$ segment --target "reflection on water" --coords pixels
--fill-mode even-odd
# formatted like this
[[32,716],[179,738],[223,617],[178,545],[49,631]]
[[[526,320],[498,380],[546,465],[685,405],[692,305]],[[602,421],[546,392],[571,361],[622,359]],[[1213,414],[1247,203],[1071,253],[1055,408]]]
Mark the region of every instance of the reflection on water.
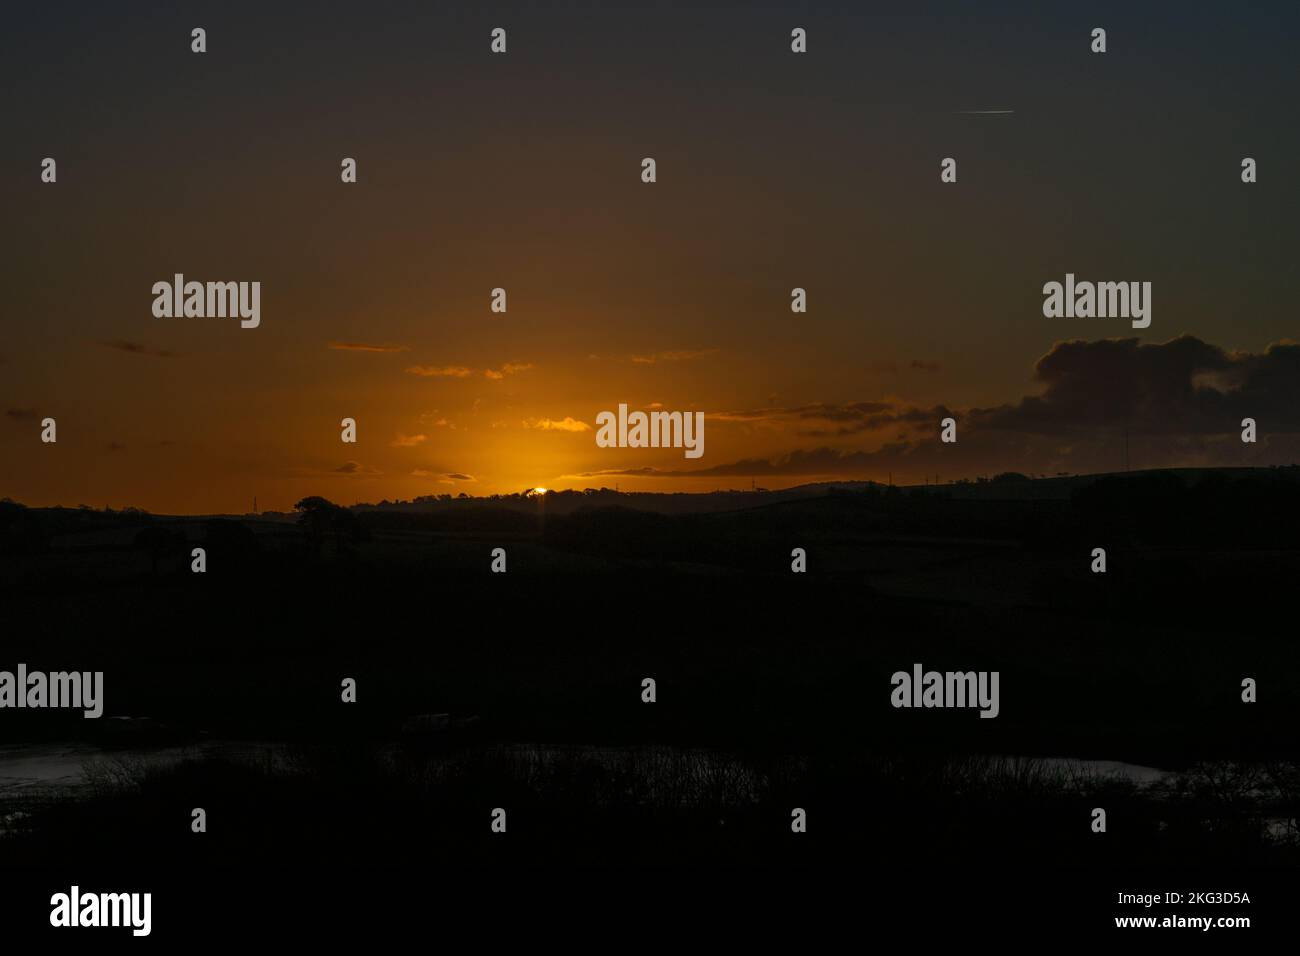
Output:
[[[1270,841],[1300,846],[1300,832],[1287,800],[1297,771],[1294,764],[1263,768],[1224,763],[1201,764],[1180,773],[1114,760],[974,754],[940,768],[939,780],[948,779],[957,790],[969,786],[1007,793],[1080,792],[1122,781],[1158,802],[1171,801],[1172,813],[1182,799],[1218,801],[1228,792],[1235,804],[1247,804]],[[254,766],[275,774],[301,772],[304,753],[294,745],[279,741],[200,739],[186,745],[107,747],[81,742],[48,743],[0,746],[0,836],[32,827],[29,817],[50,806],[91,796],[120,784],[135,785],[152,769],[167,769],[183,761],[213,760]],[[654,803],[656,793],[666,785],[671,792],[666,799],[672,806],[687,798],[673,788],[683,779],[693,779],[697,794],[725,777],[729,801],[743,804],[759,800],[766,784],[763,773],[736,755],[668,747],[650,748],[581,746],[550,747],[533,744],[516,744],[488,749],[516,775],[545,784],[551,763],[565,770],[577,765],[616,772],[613,776],[635,778]],[[438,757],[418,747],[411,751],[395,740],[380,749],[401,768],[412,760],[422,772],[432,769],[421,761],[446,762],[445,754]],[[871,778],[887,784],[889,767],[883,769],[884,776]]]
[[128,748],[104,748],[83,742],[0,746],[0,800],[20,796],[27,798],[47,798],[59,795],[67,795],[90,784],[83,770],[99,763],[126,762],[148,764],[169,764],[188,758],[220,757],[235,761],[279,764],[285,746],[274,742],[205,740],[191,745],[132,749]]
[[1128,781],[1140,787],[1148,786],[1158,781],[1167,774],[1165,770],[1118,761],[1059,757],[1030,758],[1047,771],[1058,771],[1070,777],[1083,777],[1090,776],[1117,777]]
[[[99,764],[170,764],[184,759],[217,758],[280,768],[288,748],[283,743],[267,741],[204,740],[189,745],[145,748],[104,748],[82,742],[0,746],[0,800],[13,797],[40,798],[75,795],[75,791],[90,785],[84,770]],[[1059,772],[1068,778],[1096,776],[1118,777],[1143,787],[1158,781],[1166,772],[1158,769],[1119,761],[1052,757],[1024,757],[1000,756],[992,759],[1030,762],[1049,772]]]

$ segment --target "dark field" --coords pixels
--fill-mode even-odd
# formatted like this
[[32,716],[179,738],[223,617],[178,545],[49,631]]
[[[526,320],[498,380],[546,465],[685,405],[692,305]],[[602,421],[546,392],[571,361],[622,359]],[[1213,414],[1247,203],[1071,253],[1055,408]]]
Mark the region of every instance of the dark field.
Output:
[[[1024,482],[997,499],[970,485],[906,492],[870,486],[776,499],[749,495],[750,508],[673,515],[572,499],[465,501],[329,512],[322,518],[167,519],[126,512],[3,510],[4,652],[0,668],[104,670],[105,719],[53,711],[7,710],[2,728],[7,757],[74,740],[94,745],[100,755],[75,791],[0,788],[0,815],[10,814],[0,860],[20,864],[53,852],[90,859],[129,846],[146,857],[284,861],[327,856],[342,839],[366,862],[399,862],[430,851],[461,862],[823,862],[908,851],[956,861],[975,851],[1050,866],[1207,861],[1295,866],[1298,861],[1300,656],[1292,629],[1292,585],[1300,571],[1294,470],[1231,473],[1156,473],[1062,486]],[[989,721],[972,709],[893,709],[889,676],[918,662],[927,669],[1000,671],[1000,716]],[[1144,782],[1063,760],[1125,762],[1170,773]],[[266,760],[235,758],[204,745],[205,741],[265,741]],[[492,807],[509,810],[508,841],[488,831]],[[207,809],[209,833],[190,834],[190,808]],[[791,808],[808,810],[808,834],[791,834]],[[207,573],[189,572],[193,546],[207,547]],[[1092,547],[1107,548],[1107,573],[1090,573]],[[791,548],[807,549],[808,572],[791,573]],[[1089,813],[1107,809],[1108,833],[1092,834]],[[357,703],[340,702],[340,681],[357,680]],[[488,570],[495,547],[507,549],[507,573]],[[1244,677],[1258,681],[1258,703],[1241,702]],[[657,702],[641,702],[642,678],[657,681]],[[188,755],[150,762],[147,753],[180,748]]]

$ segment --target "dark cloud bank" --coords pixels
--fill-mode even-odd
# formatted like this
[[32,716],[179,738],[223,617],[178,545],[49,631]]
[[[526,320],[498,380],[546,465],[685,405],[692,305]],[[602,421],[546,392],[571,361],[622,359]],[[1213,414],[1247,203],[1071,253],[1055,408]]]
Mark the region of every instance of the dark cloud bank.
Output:
[[[887,470],[913,478],[940,473],[947,479],[1006,470],[1040,473],[1106,471],[1133,468],[1286,464],[1300,459],[1300,345],[1288,341],[1272,344],[1263,353],[1231,352],[1189,335],[1163,343],[1143,344],[1138,338],[1058,342],[1034,367],[1042,391],[1005,405],[956,411],[941,405],[923,408],[883,400],[718,413],[710,418],[727,423],[776,423],[806,437],[840,438],[882,430],[896,434],[873,451],[829,446],[797,450],[770,458],[747,459],[695,470],[642,468],[595,471],[583,476],[728,477],[798,476],[881,477]],[[950,415],[958,421],[958,442],[945,445],[939,441],[939,422]],[[1255,419],[1260,437],[1254,445],[1241,442],[1242,419]]]

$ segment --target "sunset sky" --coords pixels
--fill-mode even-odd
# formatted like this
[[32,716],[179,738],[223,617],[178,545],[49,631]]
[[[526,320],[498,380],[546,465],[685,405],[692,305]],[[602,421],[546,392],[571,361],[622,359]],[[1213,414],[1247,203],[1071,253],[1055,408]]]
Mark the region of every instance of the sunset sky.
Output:
[[[5,291],[0,359],[0,494],[31,505],[134,506],[175,513],[287,509],[308,493],[345,503],[448,493],[493,494],[532,486],[687,491],[851,478],[920,482],[1012,470],[1045,473],[1122,469],[1127,427],[1132,466],[1300,463],[1300,360],[1295,305],[1300,198],[1295,5],[1077,4],[705,4],[688,16],[653,4],[322,3],[297,14],[260,3],[120,5],[52,2],[9,11],[0,41],[0,217]],[[1082,279],[1152,282],[1153,323],[1141,331],[1122,319],[1044,319],[1041,286],[1070,272]],[[595,416],[619,406],[705,412],[705,453],[596,447]],[[218,318],[154,318],[151,286],[178,273],[199,281],[261,281],[261,327]],[[938,421],[949,413],[959,420],[957,445],[938,445]],[[1259,420],[1259,444],[1240,443],[1241,417]],[[790,53],[790,29],[807,28],[809,53]],[[40,419],[57,418],[58,444],[40,443]],[[940,159],[957,158],[958,183],[940,183]],[[1089,53],[1094,26],[1108,29],[1108,53]],[[494,26],[508,30],[508,53],[488,52]],[[358,420],[358,444],[340,442],[341,418]],[[789,311],[794,286],[808,289],[808,314]],[[342,158],[357,158],[358,183],[340,183]],[[194,26],[207,29],[208,53],[189,52]],[[40,161],[57,159],[58,183],[40,183]],[[507,289],[508,313],[489,311],[492,288]],[[641,158],[656,158],[658,183],[641,183]],[[1244,156],[1258,160],[1259,182],[1240,182]]]

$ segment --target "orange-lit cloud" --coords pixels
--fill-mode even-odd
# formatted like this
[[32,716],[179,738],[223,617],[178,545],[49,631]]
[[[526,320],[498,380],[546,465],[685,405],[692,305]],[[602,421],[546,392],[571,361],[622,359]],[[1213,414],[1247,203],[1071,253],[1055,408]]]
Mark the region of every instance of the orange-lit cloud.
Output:
[[710,349],[669,351],[654,353],[646,355],[633,355],[629,358],[633,363],[642,364],[656,364],[660,362],[674,362],[695,360],[719,352],[715,347]]
[[427,436],[423,434],[409,436],[400,434],[389,444],[393,447],[415,447],[427,441]]
[[334,350],[385,353],[392,353],[410,351],[409,347],[404,345],[379,345],[362,343],[342,342],[329,342],[328,348]]
[[365,466],[355,460],[350,460],[332,470],[332,473],[342,475],[355,476],[359,477],[364,476],[376,476],[382,474],[380,470]]
[[591,430],[591,426],[584,422],[567,416],[561,420],[557,420],[546,418],[537,418],[524,420],[521,424],[526,428],[533,429],[551,431],[580,432]]
[[711,413],[706,417],[710,420],[746,423],[760,423],[792,427],[798,434],[815,437],[850,435],[891,426],[926,427],[953,413],[942,405],[929,408],[912,406],[894,399],[843,403],[818,402],[794,407],[779,407]]
[[473,370],[463,366],[444,366],[440,367],[420,365],[405,368],[407,373],[423,377],[447,377],[466,378],[473,374]]
[[488,378],[494,380],[502,380],[507,376],[522,371],[534,368],[533,363],[506,363],[498,370],[486,369],[483,374]]
[[787,452],[767,458],[750,458],[698,469],[662,469],[650,466],[630,468],[612,468],[580,473],[574,476],[578,478],[611,477],[684,478],[719,477],[759,477],[784,476],[806,478],[845,476],[867,476],[897,462],[913,448],[906,443],[891,443],[876,451],[846,451],[823,447]]

